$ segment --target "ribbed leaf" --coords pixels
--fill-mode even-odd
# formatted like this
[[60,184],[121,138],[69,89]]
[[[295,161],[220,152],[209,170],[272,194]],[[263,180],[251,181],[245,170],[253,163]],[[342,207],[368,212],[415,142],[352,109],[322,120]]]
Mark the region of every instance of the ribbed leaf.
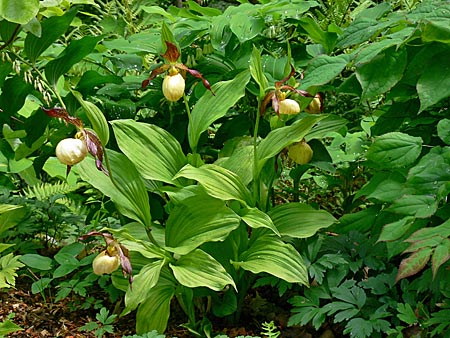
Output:
[[207,195],[197,195],[188,198],[174,208],[171,212],[166,224],[166,245],[168,250],[180,254],[186,254],[206,242],[213,241],[220,241],[225,239],[229,233],[238,227],[241,219],[234,212],[227,208],[224,201],[218,200]]
[[308,286],[308,274],[303,260],[298,252],[291,245],[271,236],[263,236],[255,240],[249,249],[241,255],[238,262],[233,262],[233,264],[256,274],[264,272],[271,274],[290,283],[301,283]]
[[130,312],[136,308],[141,303],[147,300],[152,288],[156,285],[159,279],[160,273],[164,263],[164,260],[158,260],[144,266],[136,276],[134,276],[132,288],[127,291],[125,295],[125,301],[126,307],[121,315],[124,315]]
[[199,249],[197,249],[183,256],[174,264],[169,264],[173,272],[176,279],[183,285],[191,288],[198,287],[206,287],[216,291],[221,291],[228,285],[232,285],[237,290],[233,279],[226,271],[222,265],[209,254]]
[[331,214],[323,210],[317,210],[306,204],[296,203],[281,204],[270,211],[269,214],[278,230],[283,235],[298,238],[305,238],[313,236],[319,229],[327,228],[337,221]]
[[450,259],[450,239],[446,238],[447,239],[444,239],[442,243],[435,248],[432,258],[432,265],[433,277],[435,277],[438,271],[439,267]]
[[81,105],[86,113],[87,117],[88,117],[90,122],[91,122],[92,128],[95,132],[104,146],[108,143],[109,139],[109,129],[107,121],[103,113],[93,102],[85,101],[80,93],[72,90],[72,93]]
[[72,8],[63,15],[61,16],[53,16],[45,20],[43,20],[41,24],[42,32],[40,37],[38,37],[33,34],[28,33],[26,39],[25,38],[24,50],[31,62],[35,63],[38,57],[54,42],[63,34],[64,34],[69,27],[77,12],[77,8]]
[[110,197],[115,204],[117,208],[122,214],[143,224],[149,228],[151,225],[151,219],[149,201],[147,191],[141,177],[132,163],[122,154],[110,151],[107,152],[115,185],[111,180],[112,179],[96,168],[94,159],[90,157],[85,158],[78,166],[81,177],[104,194]]
[[133,120],[117,120],[111,122],[119,147],[126,156],[133,162],[137,169],[144,178],[174,184],[173,177],[187,162],[186,158],[177,140],[169,133],[163,129],[154,125],[137,122]]
[[196,150],[200,136],[213,122],[225,115],[229,108],[233,106],[245,93],[245,88],[250,78],[250,75],[248,71],[244,71],[236,76],[233,80],[220,82],[213,85],[212,89],[215,94],[215,97],[209,90],[204,94],[196,104],[191,113],[191,120],[188,129],[188,133],[189,143],[192,150]]
[[270,132],[265,139],[261,141],[257,148],[257,173],[259,173],[267,160],[281,152],[284,148],[293,143],[302,140],[319,120],[325,119],[326,115],[309,115],[295,122],[292,125],[276,129]]
[[243,184],[238,176],[234,173],[222,167],[212,164],[208,164],[197,168],[190,165],[187,165],[181,169],[174,178],[183,177],[198,181],[206,190],[208,194],[222,200],[237,200],[250,205],[252,204],[250,191]]
[[72,40],[70,44],[63,50],[60,55],[49,62],[47,64],[45,67],[45,75],[47,79],[52,85],[56,85],[60,77],[64,74],[69,71],[72,66],[82,60],[86,56],[92,52],[97,44],[102,38],[102,36],[86,36],[78,40]]
[[244,214],[240,216],[246,224],[252,228],[267,228],[271,230],[276,234],[280,236],[279,230],[274,224],[271,218],[267,214],[260,210],[256,208],[247,208]]
[[336,56],[331,56],[322,54],[316,57],[310,61],[306,70],[305,71],[305,77],[301,84],[301,88],[307,89],[308,87],[323,85],[329,82],[338,76],[346,66],[350,60],[349,55],[343,54]]

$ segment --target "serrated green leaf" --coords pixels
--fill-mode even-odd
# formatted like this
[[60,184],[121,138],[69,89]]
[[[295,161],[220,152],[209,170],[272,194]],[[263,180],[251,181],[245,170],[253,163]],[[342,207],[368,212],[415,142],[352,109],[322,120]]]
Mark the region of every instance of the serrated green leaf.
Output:
[[427,247],[417,251],[401,261],[396,279],[396,283],[397,282],[402,279],[413,275],[421,271],[425,266],[429,260],[433,250]]
[[151,227],[151,220],[149,200],[146,188],[142,179],[133,164],[123,154],[108,150],[108,157],[112,173],[110,178],[96,168],[94,159],[90,157],[85,158],[78,166],[79,171],[82,178],[110,198],[115,204],[118,210],[124,215],[139,222],[149,228]]
[[375,139],[374,143],[369,148],[367,152],[367,158],[373,166],[380,168],[385,168],[389,169],[394,168],[398,168],[410,165],[417,159],[420,154],[422,146],[422,138],[412,136],[399,132],[392,132],[383,135]]
[[146,179],[161,181],[170,184],[174,184],[173,178],[178,171],[188,162],[178,141],[169,133],[165,130],[157,126],[144,123],[140,123],[133,120],[117,120],[111,122],[119,147],[122,151],[134,164],[141,175]]
[[392,47],[383,51],[369,62],[364,64],[357,69],[356,76],[362,87],[363,91],[361,99],[363,100],[373,98],[390,90],[402,78],[407,62],[407,56],[406,49],[401,49],[397,51],[395,47]]
[[365,320],[362,318],[352,318],[347,324],[344,330],[344,333],[349,334],[351,334],[352,337],[357,338],[364,338],[371,337],[372,331],[373,333],[373,328],[370,322],[371,321]]
[[188,128],[188,132],[189,144],[194,152],[197,148],[199,139],[201,134],[215,121],[225,115],[229,108],[233,106],[239,99],[245,95],[245,88],[250,78],[250,73],[247,71],[239,73],[233,80],[219,82],[213,85],[212,89],[215,94],[214,96],[209,90],[202,96],[196,104],[191,113],[191,119]]
[[82,60],[86,56],[93,51],[98,42],[102,39],[102,36],[85,36],[78,40],[72,40],[68,46],[55,58],[47,63],[45,67],[45,75],[47,79],[52,85],[56,85],[60,77],[70,70],[72,66]]
[[221,291],[228,285],[232,285],[237,290],[237,288],[232,277],[228,274],[223,266],[209,254],[199,249],[196,249],[178,259],[176,263],[169,265],[173,272],[176,279],[183,285],[190,288],[201,287],[206,287],[215,291]]
[[387,208],[385,210],[399,214],[413,216],[419,218],[425,218],[429,217],[435,213],[438,206],[438,202],[434,196],[426,195],[403,195],[402,197],[395,201]]
[[250,192],[247,187],[243,184],[238,176],[234,173],[222,167],[212,164],[208,164],[197,168],[190,165],[186,165],[178,172],[174,178],[183,177],[198,181],[205,189],[207,193],[213,197],[223,200],[236,200],[251,205],[253,204]]
[[450,96],[450,65],[448,62],[448,51],[445,51],[434,56],[433,61],[424,71],[418,80],[416,87],[420,102],[420,112],[421,112],[442,100]]
[[337,47],[341,48],[345,48],[352,45],[358,44],[365,41],[369,40],[372,36],[376,35],[380,31],[391,24],[389,21],[381,21],[370,18],[361,17],[351,23],[339,37],[337,43]]
[[225,239],[229,233],[238,227],[241,219],[230,209],[226,207],[225,202],[211,197],[205,194],[200,195],[195,195],[184,200],[179,204],[176,205],[170,214],[166,224],[166,242],[167,250],[183,255],[193,250],[205,242],[213,241],[221,241]]
[[406,304],[401,303],[397,303],[397,310],[398,312],[397,317],[402,321],[408,324],[408,325],[412,325],[418,322],[418,319],[415,313],[410,304],[404,303]]
[[24,266],[24,264],[19,261],[20,256],[16,256],[12,253],[7,254],[7,255],[0,257],[0,288],[9,288],[15,286],[15,279],[17,276],[16,270]]
[[432,258],[432,265],[433,277],[435,277],[440,267],[441,266],[450,259],[450,238],[445,238],[442,243],[436,247],[435,247]]
[[99,138],[101,142],[104,147],[106,146],[109,140],[109,129],[107,121],[103,113],[93,102],[85,101],[80,93],[72,90],[72,93],[81,105],[85,112],[88,118],[91,123],[93,129]]
[[305,238],[313,236],[317,231],[323,228],[327,228],[337,221],[331,214],[323,210],[316,210],[307,204],[297,203],[289,203],[280,205],[270,210],[269,214],[281,235],[297,238]]
[[265,272],[291,283],[301,283],[308,286],[308,274],[302,258],[297,251],[289,244],[283,242],[275,237],[267,236],[261,236],[254,241],[248,250],[239,257],[239,261],[232,262],[233,264],[256,274]]
[[11,333],[22,330],[24,329],[22,328],[8,319],[4,320],[5,321],[0,322],[0,336],[5,336]]
[[313,86],[318,86],[326,84],[338,76],[347,65],[350,60],[350,55],[342,54],[337,56],[320,55],[311,60],[308,65],[306,69],[304,74],[304,78],[301,83],[301,88],[307,89]]
[[398,221],[391,223],[387,224],[383,227],[380,235],[378,241],[393,241],[398,239],[404,235],[409,229],[414,222],[415,219],[412,217],[404,217]]

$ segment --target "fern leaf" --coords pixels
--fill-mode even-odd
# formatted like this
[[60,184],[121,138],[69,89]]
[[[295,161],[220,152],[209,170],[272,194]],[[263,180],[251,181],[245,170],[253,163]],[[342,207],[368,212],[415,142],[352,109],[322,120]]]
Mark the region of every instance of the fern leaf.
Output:
[[16,270],[24,266],[25,265],[17,260],[21,257],[19,256],[15,256],[11,253],[7,255],[0,258],[0,288],[9,288],[15,286],[15,277],[17,277]]

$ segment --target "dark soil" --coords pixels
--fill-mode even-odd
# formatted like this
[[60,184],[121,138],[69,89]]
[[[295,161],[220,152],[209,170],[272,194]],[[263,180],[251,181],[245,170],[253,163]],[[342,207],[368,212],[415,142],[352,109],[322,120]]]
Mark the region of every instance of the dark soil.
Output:
[[[24,329],[10,334],[7,337],[49,337],[53,338],[60,337],[70,338],[95,337],[93,332],[80,331],[79,328],[89,322],[96,321],[95,317],[99,310],[94,309],[82,310],[73,310],[73,304],[80,301],[70,296],[58,303],[54,303],[51,296],[46,295],[46,300],[39,294],[32,294],[30,283],[19,277],[16,282],[16,288],[0,291],[0,323],[6,319],[9,314],[14,313],[13,322]],[[282,338],[331,338],[336,337],[329,328],[320,333],[309,331],[305,328],[293,327],[287,327],[287,321],[289,317],[289,311],[271,302],[272,295],[278,292],[263,287],[260,291],[249,295],[242,316],[241,324],[233,326],[219,319],[212,318],[214,332],[227,334],[230,338],[240,336],[261,336],[261,323],[273,320],[280,330]],[[184,315],[174,302],[171,314],[171,321],[165,336],[182,338],[195,337],[189,331],[180,325],[187,321]],[[118,317],[113,324],[114,334],[105,334],[105,337],[119,337],[135,334],[135,323],[133,314],[122,317]],[[120,308],[120,304],[108,304],[104,301],[104,306],[112,312],[114,308]]]

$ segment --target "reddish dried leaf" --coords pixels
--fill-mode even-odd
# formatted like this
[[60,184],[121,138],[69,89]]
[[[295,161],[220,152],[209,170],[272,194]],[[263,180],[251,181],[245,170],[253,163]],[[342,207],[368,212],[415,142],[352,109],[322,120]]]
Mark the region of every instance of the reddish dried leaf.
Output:
[[83,135],[84,135],[88,151],[95,158],[96,164],[97,169],[101,171],[106,175],[109,176],[109,174],[107,170],[103,165],[103,161],[104,149],[102,144],[100,140],[93,130],[89,130],[83,129]]
[[269,91],[265,96],[262,102],[261,103],[259,111],[260,115],[260,116],[264,116],[266,109],[266,108],[270,101],[271,103],[273,96],[274,98],[274,91]]
[[202,75],[199,71],[187,68],[186,66],[182,65],[178,68],[185,70],[191,75],[202,80],[202,82],[206,89],[210,90],[213,95],[215,96],[215,93],[213,92],[209,83]]
[[48,109],[44,108],[46,107],[41,107],[42,110],[49,116],[55,118],[59,118],[65,121],[66,122],[71,124],[77,127],[77,128],[82,129],[83,127],[83,121],[75,117],[69,115],[67,111],[63,108],[59,107],[55,107]]
[[398,273],[396,278],[396,282],[402,279],[413,275],[421,271],[425,266],[429,260],[433,250],[430,248],[425,248],[412,254],[408,257],[402,260],[400,264]]
[[276,88],[278,88],[284,83],[288,81],[291,77],[295,75],[295,69],[293,65],[291,63],[291,70],[289,74],[284,78],[281,80],[276,82],[275,84]]
[[433,278],[435,277],[440,267],[441,266],[450,259],[450,239],[446,238],[447,239],[444,239],[442,243],[435,248],[434,251],[432,258],[432,264]]
[[171,66],[169,65],[163,65],[154,69],[150,74],[149,78],[143,81],[141,85],[142,90],[143,89],[148,86],[148,85],[152,79],[153,79],[158,75],[163,73]]

